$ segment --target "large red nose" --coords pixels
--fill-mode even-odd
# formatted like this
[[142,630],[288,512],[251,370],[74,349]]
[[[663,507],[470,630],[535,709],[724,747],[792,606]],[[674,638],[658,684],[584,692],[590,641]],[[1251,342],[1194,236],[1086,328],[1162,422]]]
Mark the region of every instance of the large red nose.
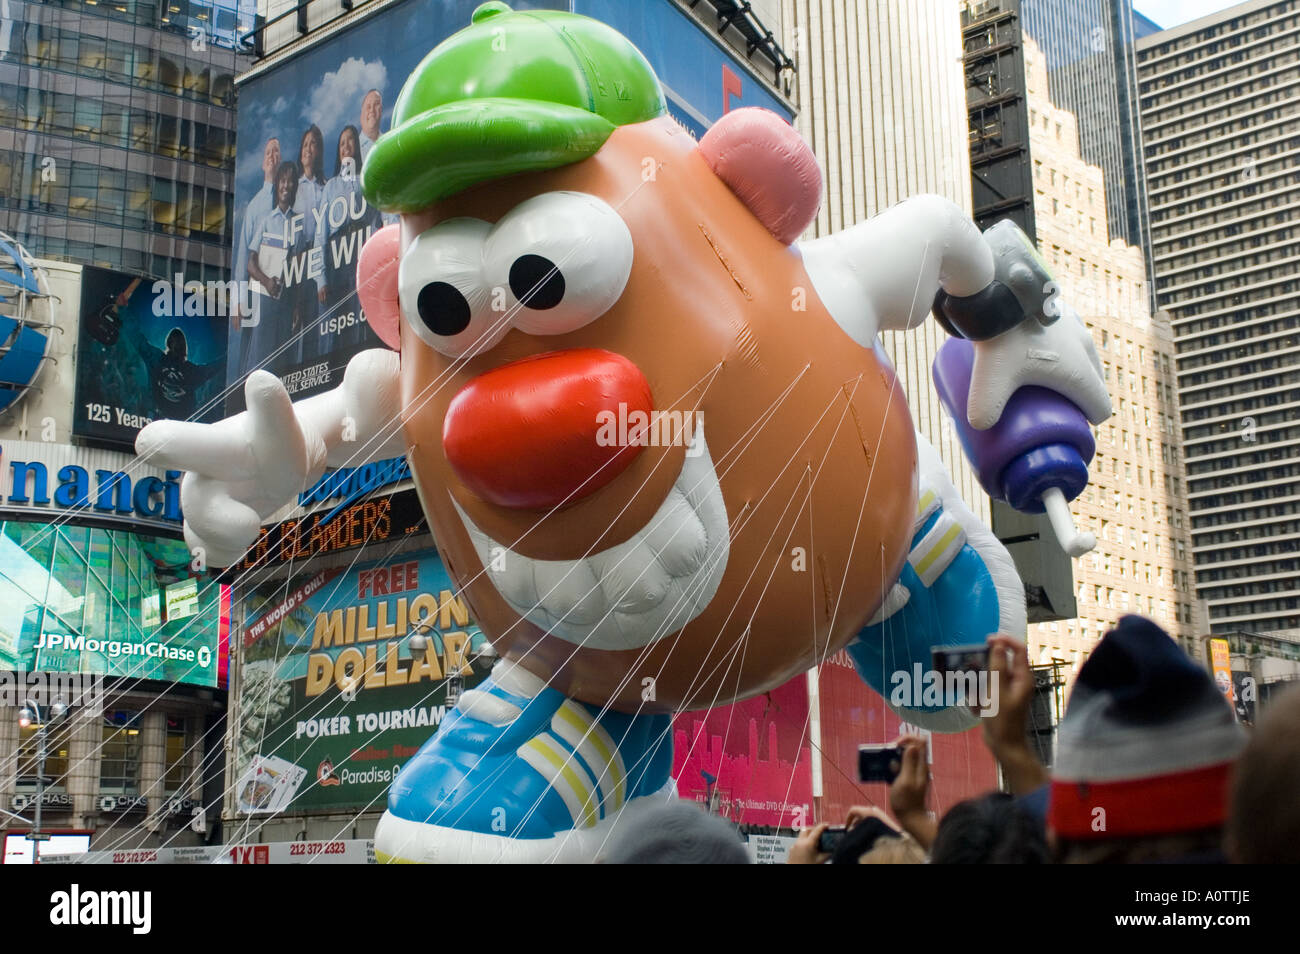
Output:
[[[621,355],[598,349],[575,349],[539,355],[507,364],[475,377],[453,398],[444,420],[443,441],[446,457],[457,475],[472,492],[489,503],[516,509],[548,509],[589,495],[618,476],[640,452],[635,429],[618,422],[648,418],[653,408],[649,384],[637,366]],[[634,440],[626,439],[629,428]]]

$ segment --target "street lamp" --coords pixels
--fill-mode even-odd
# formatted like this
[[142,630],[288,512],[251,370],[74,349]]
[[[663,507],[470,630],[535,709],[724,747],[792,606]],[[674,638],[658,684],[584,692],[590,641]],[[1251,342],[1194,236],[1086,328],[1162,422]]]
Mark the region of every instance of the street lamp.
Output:
[[[432,647],[430,636],[435,630],[432,624],[425,621],[415,625],[407,636],[407,646],[413,658],[422,660]],[[457,704],[464,689],[464,680],[459,670],[455,673],[447,673],[445,704],[449,709]],[[490,642],[481,643],[480,651],[467,659],[471,665],[476,661],[481,660],[490,666],[500,656]]]
[[45,766],[47,755],[47,741],[49,724],[59,720],[67,714],[68,708],[65,702],[59,697],[48,708],[49,721],[44,719],[39,705],[30,699],[26,701],[19,714],[19,726],[24,729],[29,728],[35,723],[37,727],[37,790],[33,830],[29,832],[27,838],[33,842],[33,864],[39,863],[40,842],[49,836],[43,836],[41,832],[43,799],[45,782]]

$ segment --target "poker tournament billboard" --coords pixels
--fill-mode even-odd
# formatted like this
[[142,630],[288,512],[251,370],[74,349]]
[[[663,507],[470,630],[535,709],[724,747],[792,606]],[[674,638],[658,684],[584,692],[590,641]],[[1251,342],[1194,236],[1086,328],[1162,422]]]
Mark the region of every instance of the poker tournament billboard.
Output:
[[[254,588],[244,599],[246,610],[239,689],[239,713],[235,775],[236,810],[249,815],[287,811],[383,809],[386,792],[397,771],[436,730],[452,705],[447,689],[470,689],[487,677],[488,663],[472,661],[486,640],[466,604],[457,594],[435,550],[405,553],[386,561],[309,572]],[[406,638],[409,631],[427,624],[429,650],[413,658]]]
[[[346,363],[359,351],[384,345],[366,324],[355,291],[355,268],[360,247],[375,230],[394,220],[368,205],[361,193],[359,172],[375,140],[390,129],[393,104],[408,75],[437,44],[467,25],[480,0],[406,0],[367,17],[287,61],[246,78],[240,85],[231,278],[243,289],[240,320],[230,323],[227,383],[239,383],[253,369],[264,368],[278,375],[294,400],[328,390],[340,383]],[[668,0],[650,0],[633,4],[610,0],[517,0],[512,8],[569,10],[605,21],[637,43],[663,82],[670,115],[697,137],[727,110],[752,105],[768,107],[789,120],[792,111],[766,89],[730,51]],[[243,409],[242,388],[230,388],[228,414]]]
[[138,430],[157,419],[216,421],[222,416],[221,394],[225,381],[227,319],[223,309],[209,307],[209,297],[185,290],[185,281],[147,279],[87,266],[82,271],[79,332],[73,434],[95,443],[133,448]]

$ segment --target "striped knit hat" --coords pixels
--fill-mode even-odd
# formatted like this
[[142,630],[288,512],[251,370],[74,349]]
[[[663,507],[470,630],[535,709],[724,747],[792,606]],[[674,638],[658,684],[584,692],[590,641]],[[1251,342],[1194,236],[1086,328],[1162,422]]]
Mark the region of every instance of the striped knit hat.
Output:
[[1163,630],[1145,618],[1127,615],[1102,639],[1079,672],[1059,734],[1057,762],[1053,771],[1048,823],[1059,837],[1078,840],[1160,835],[1213,828],[1226,820],[1230,768],[1247,741],[1226,701],[1206,671],[1189,658]]

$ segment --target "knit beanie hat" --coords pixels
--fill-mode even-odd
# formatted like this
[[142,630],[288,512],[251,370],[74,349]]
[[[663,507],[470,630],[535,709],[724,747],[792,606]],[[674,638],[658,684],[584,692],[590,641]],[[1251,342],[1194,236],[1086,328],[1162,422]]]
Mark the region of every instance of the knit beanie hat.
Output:
[[1207,672],[1193,661],[1158,625],[1138,616],[1125,616],[1099,643],[1078,674],[1065,716],[1059,728],[1057,762],[1053,770],[1048,825],[1062,838],[1083,840],[1170,834],[1216,827],[1226,820],[1230,768],[1247,741],[1231,709]]
[[617,829],[603,860],[609,864],[747,864],[751,861],[737,828],[721,817],[709,813],[696,803],[682,800],[647,810],[627,821]]

